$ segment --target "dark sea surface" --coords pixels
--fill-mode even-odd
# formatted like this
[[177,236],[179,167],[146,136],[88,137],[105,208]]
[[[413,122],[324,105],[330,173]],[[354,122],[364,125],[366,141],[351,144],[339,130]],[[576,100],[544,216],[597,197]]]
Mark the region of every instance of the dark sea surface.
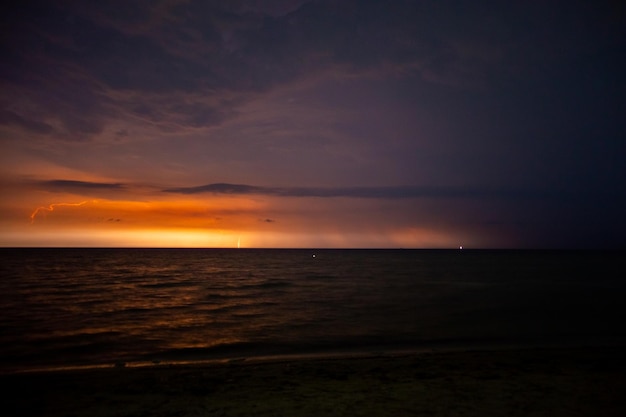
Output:
[[626,260],[624,251],[384,250],[174,249],[7,249],[0,249],[0,371],[82,366],[168,362],[275,355],[496,346],[569,346],[626,345]]

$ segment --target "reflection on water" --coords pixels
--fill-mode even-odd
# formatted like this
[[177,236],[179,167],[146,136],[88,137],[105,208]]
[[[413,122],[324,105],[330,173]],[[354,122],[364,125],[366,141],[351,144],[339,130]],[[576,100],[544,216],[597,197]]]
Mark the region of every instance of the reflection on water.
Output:
[[183,357],[187,355],[226,356],[296,352],[326,348],[376,346],[428,346],[440,343],[465,343],[563,341],[581,343],[604,343],[624,340],[625,333],[617,318],[623,314],[625,256],[618,252],[423,251],[404,250],[287,250],[81,249],[1,249],[2,280],[0,284],[0,368],[77,364],[112,363],[120,361]]

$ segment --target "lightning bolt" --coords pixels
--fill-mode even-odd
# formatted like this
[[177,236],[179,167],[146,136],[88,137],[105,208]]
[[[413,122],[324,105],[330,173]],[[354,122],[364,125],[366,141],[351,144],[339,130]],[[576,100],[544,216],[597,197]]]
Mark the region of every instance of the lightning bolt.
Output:
[[30,216],[31,222],[31,224],[33,224],[38,213],[42,211],[46,211],[53,212],[56,207],[65,206],[81,206],[88,203],[90,201],[82,201],[84,202],[76,203],[55,203],[51,204],[48,206],[41,206],[35,209]]

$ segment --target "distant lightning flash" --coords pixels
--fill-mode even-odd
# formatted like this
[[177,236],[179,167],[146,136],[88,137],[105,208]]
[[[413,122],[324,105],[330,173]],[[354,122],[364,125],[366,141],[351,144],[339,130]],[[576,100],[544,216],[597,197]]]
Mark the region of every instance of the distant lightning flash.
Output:
[[55,203],[51,204],[48,206],[43,206],[36,208],[30,216],[31,222],[31,224],[33,224],[37,215],[40,211],[48,211],[53,212],[56,207],[65,206],[81,206],[88,203],[90,201],[82,201],[84,202],[76,203]]

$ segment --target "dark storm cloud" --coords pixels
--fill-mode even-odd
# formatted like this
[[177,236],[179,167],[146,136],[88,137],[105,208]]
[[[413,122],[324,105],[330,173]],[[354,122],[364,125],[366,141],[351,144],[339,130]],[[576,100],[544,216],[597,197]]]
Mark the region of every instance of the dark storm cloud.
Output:
[[[581,43],[585,39],[576,36],[575,12],[580,8],[576,3],[560,13],[562,34],[549,28],[540,6],[522,6],[515,4],[489,10],[456,2],[378,1],[237,1],[233,2],[196,0],[185,2],[110,1],[102,2],[22,2],[8,7],[3,20],[2,61],[1,67],[2,83],[12,86],[5,91],[3,123],[17,125],[33,132],[71,140],[90,138],[103,132],[108,121],[119,119],[141,120],[154,128],[169,132],[217,125],[237,114],[237,107],[255,94],[308,73],[326,68],[337,68],[357,74],[371,71],[416,72],[432,82],[460,85],[481,85],[499,72],[519,71],[521,66],[544,65],[537,57],[552,56],[534,51],[533,46],[505,23],[511,21],[520,26],[534,24],[543,29],[541,47],[560,56],[572,48],[566,41]],[[598,23],[591,15],[585,27]]]
[[[104,20],[92,20],[101,17],[74,13],[48,2],[29,9],[27,5],[14,12],[15,21],[8,24],[2,44],[2,53],[5,58],[2,66],[3,84],[8,83],[10,88],[5,89],[3,106],[9,107],[14,115],[13,121],[26,120],[27,116],[35,115],[41,120],[34,120],[29,124],[51,120],[55,123],[54,136],[72,140],[90,138],[102,131],[106,122],[111,119],[138,116],[149,122],[167,124],[171,115],[158,107],[161,102],[152,100],[145,94],[160,95],[179,91],[186,92],[203,87],[198,84],[210,70],[202,66],[172,55],[150,36],[124,33]],[[188,118],[181,101],[168,110],[177,116],[176,124],[184,127],[187,122],[195,126],[201,118],[206,125],[216,124],[218,110],[207,107],[205,103],[198,103]],[[140,9],[139,16],[148,10]]]
[[[184,131],[188,128],[216,126],[236,113],[235,108],[246,100],[246,96],[265,90],[278,82],[288,81],[307,68],[296,65],[309,48],[285,47],[291,35],[279,18],[301,5],[301,1],[249,2],[163,2],[155,6],[148,2],[28,2],[10,6],[4,15],[0,71],[4,94],[2,123],[16,125],[33,132],[68,140],[83,140],[102,134],[108,122],[131,119],[165,132]],[[288,54],[295,53],[292,64]]]
[[[506,44],[485,40],[502,35],[503,25],[481,15],[479,10],[429,2],[327,1],[222,2],[197,0],[186,2],[163,2],[156,5],[144,1],[70,2],[28,2],[10,6],[4,17],[1,72],[5,95],[2,105],[13,117],[3,122],[68,140],[83,140],[102,133],[112,120],[139,120],[165,133],[215,126],[237,114],[237,108],[254,95],[312,72],[332,68],[363,75],[371,71],[416,72],[437,83],[473,84],[482,83],[487,75],[484,69],[500,60]],[[462,30],[467,20],[486,28],[483,34]]]

